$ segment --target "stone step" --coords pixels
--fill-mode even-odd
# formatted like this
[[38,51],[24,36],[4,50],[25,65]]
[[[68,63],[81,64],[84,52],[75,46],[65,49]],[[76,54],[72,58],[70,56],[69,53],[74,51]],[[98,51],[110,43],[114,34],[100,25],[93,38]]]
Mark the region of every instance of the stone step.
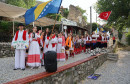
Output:
[[108,58],[108,60],[118,61],[117,60],[119,59]]
[[117,56],[113,55],[106,55],[109,57],[118,57],[118,54]]

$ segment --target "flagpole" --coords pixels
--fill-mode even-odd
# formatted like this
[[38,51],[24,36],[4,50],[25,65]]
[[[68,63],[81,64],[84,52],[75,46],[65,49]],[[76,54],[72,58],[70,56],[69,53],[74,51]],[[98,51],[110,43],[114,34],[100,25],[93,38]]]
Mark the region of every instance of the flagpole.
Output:
[[112,12],[112,10],[108,18],[108,20],[110,16]]
[[58,14],[56,14],[56,18],[53,26],[52,33],[55,27],[56,22],[57,20]]

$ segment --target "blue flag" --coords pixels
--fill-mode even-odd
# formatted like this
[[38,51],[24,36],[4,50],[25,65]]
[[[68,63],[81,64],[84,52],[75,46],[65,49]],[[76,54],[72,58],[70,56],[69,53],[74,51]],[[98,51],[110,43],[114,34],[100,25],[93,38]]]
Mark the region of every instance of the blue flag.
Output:
[[62,0],[49,0],[49,1],[42,3],[32,8],[27,10],[24,17],[25,17],[25,21],[26,25],[31,23],[45,16],[50,13],[58,13],[62,2]]

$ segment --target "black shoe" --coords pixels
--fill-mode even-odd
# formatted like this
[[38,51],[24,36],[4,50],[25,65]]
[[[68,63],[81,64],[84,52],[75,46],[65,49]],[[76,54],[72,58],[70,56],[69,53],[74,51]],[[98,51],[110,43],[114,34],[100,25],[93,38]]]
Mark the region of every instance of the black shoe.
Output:
[[15,68],[14,68],[13,70],[19,70]]
[[25,69],[26,68],[22,69],[20,69],[24,71]]
[[42,65],[40,66],[44,66],[46,65]]

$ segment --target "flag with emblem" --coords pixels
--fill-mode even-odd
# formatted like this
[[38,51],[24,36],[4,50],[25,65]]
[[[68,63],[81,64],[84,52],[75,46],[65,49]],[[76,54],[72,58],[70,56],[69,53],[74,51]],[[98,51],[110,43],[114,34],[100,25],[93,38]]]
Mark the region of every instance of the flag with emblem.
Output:
[[59,11],[62,1],[63,0],[49,0],[49,1],[42,3],[34,7],[27,10],[24,17],[25,17],[25,21],[26,25],[27,25],[45,16],[50,13],[56,13],[56,15]]
[[99,33],[99,28],[97,26],[96,33]]
[[100,28],[101,33],[103,31],[105,30],[102,28]]
[[111,11],[107,11],[109,12],[104,12],[100,13],[99,17],[102,19],[107,20],[108,20],[109,17],[111,13]]

